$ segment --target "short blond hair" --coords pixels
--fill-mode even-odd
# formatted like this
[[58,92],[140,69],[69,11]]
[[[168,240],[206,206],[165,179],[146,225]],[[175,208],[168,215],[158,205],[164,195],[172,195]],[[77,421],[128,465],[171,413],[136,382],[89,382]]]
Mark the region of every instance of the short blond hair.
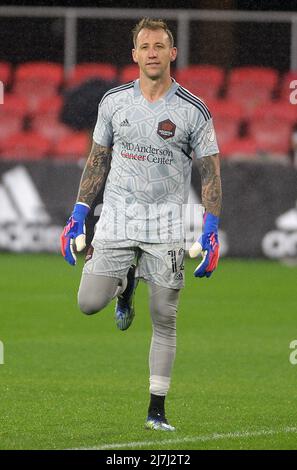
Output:
[[137,37],[140,31],[143,29],[155,30],[162,29],[165,31],[168,36],[170,42],[170,46],[173,47],[174,45],[174,40],[172,32],[170,30],[167,25],[165,21],[161,19],[152,19],[148,17],[144,17],[146,18],[143,18],[136,24],[132,30],[134,47],[136,47],[136,43]]

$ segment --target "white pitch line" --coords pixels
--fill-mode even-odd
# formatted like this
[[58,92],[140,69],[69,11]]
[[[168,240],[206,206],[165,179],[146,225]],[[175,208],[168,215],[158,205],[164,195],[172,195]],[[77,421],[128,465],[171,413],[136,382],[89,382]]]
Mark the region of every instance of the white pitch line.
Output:
[[96,446],[87,448],[76,448],[70,450],[106,450],[110,449],[131,448],[135,448],[147,446],[170,444],[179,444],[189,442],[198,442],[213,441],[225,439],[231,439],[246,438],[264,436],[269,436],[279,434],[297,433],[297,427],[286,427],[279,430],[270,430],[248,431],[231,432],[223,434],[224,433],[216,433],[208,435],[196,436],[191,436],[182,438],[168,439],[156,441],[140,441],[121,443],[116,443],[108,444],[100,446]]

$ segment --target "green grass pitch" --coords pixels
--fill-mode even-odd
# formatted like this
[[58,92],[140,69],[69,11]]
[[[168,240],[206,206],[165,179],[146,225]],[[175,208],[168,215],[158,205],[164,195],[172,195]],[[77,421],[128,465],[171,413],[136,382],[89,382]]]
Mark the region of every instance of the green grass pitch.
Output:
[[146,284],[140,283],[136,296],[136,317],[131,328],[125,332],[117,331],[113,320],[114,302],[96,316],[88,317],[80,313],[76,305],[76,294],[81,272],[82,258],[76,268],[69,267],[61,257],[46,255],[15,255],[2,253],[0,257],[1,269],[0,286],[1,302],[0,339],[4,345],[4,364],[0,365],[0,449],[59,449],[82,448],[133,449],[297,449],[297,415],[296,402],[297,368],[289,362],[290,342],[297,338],[296,316],[297,312],[296,278],[297,269],[266,261],[221,260],[218,270],[211,279],[197,280],[191,275],[196,263],[191,260],[186,261],[186,287],[182,293],[178,317],[178,347],[171,388],[167,401],[168,420],[178,428],[175,433],[147,431],[143,428],[148,402],[148,355],[151,333]]

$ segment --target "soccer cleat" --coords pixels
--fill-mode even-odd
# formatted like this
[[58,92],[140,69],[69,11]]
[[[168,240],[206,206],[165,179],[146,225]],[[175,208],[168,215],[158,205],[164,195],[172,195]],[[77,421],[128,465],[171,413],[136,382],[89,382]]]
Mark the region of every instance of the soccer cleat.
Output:
[[115,310],[115,318],[116,324],[119,329],[123,331],[129,328],[135,316],[135,312],[133,302],[135,292],[138,282],[135,278],[135,274],[136,266],[132,264],[127,275],[127,286],[124,292],[120,295],[118,297]]
[[153,430],[170,431],[170,432],[175,431],[175,427],[171,426],[167,421],[164,415],[162,415],[159,413],[155,416],[148,416],[145,425],[145,429],[149,430]]

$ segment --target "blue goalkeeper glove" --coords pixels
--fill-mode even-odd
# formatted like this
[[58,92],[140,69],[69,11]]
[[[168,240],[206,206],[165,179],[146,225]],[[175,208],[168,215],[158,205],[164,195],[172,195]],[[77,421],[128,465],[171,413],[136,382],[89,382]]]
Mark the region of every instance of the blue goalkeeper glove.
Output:
[[189,254],[192,258],[196,257],[201,253],[203,257],[201,262],[196,268],[194,272],[195,277],[210,277],[212,273],[216,268],[218,264],[219,256],[218,226],[219,221],[219,217],[215,216],[212,214],[205,212],[203,219],[203,232],[201,236],[193,245],[189,250]]
[[74,242],[77,251],[81,251],[85,248],[86,244],[85,229],[85,219],[90,209],[86,204],[79,202],[75,204],[74,209],[70,217],[67,222],[67,225],[65,226],[60,238],[62,255],[69,264],[74,265],[76,264],[76,257],[74,251]]

